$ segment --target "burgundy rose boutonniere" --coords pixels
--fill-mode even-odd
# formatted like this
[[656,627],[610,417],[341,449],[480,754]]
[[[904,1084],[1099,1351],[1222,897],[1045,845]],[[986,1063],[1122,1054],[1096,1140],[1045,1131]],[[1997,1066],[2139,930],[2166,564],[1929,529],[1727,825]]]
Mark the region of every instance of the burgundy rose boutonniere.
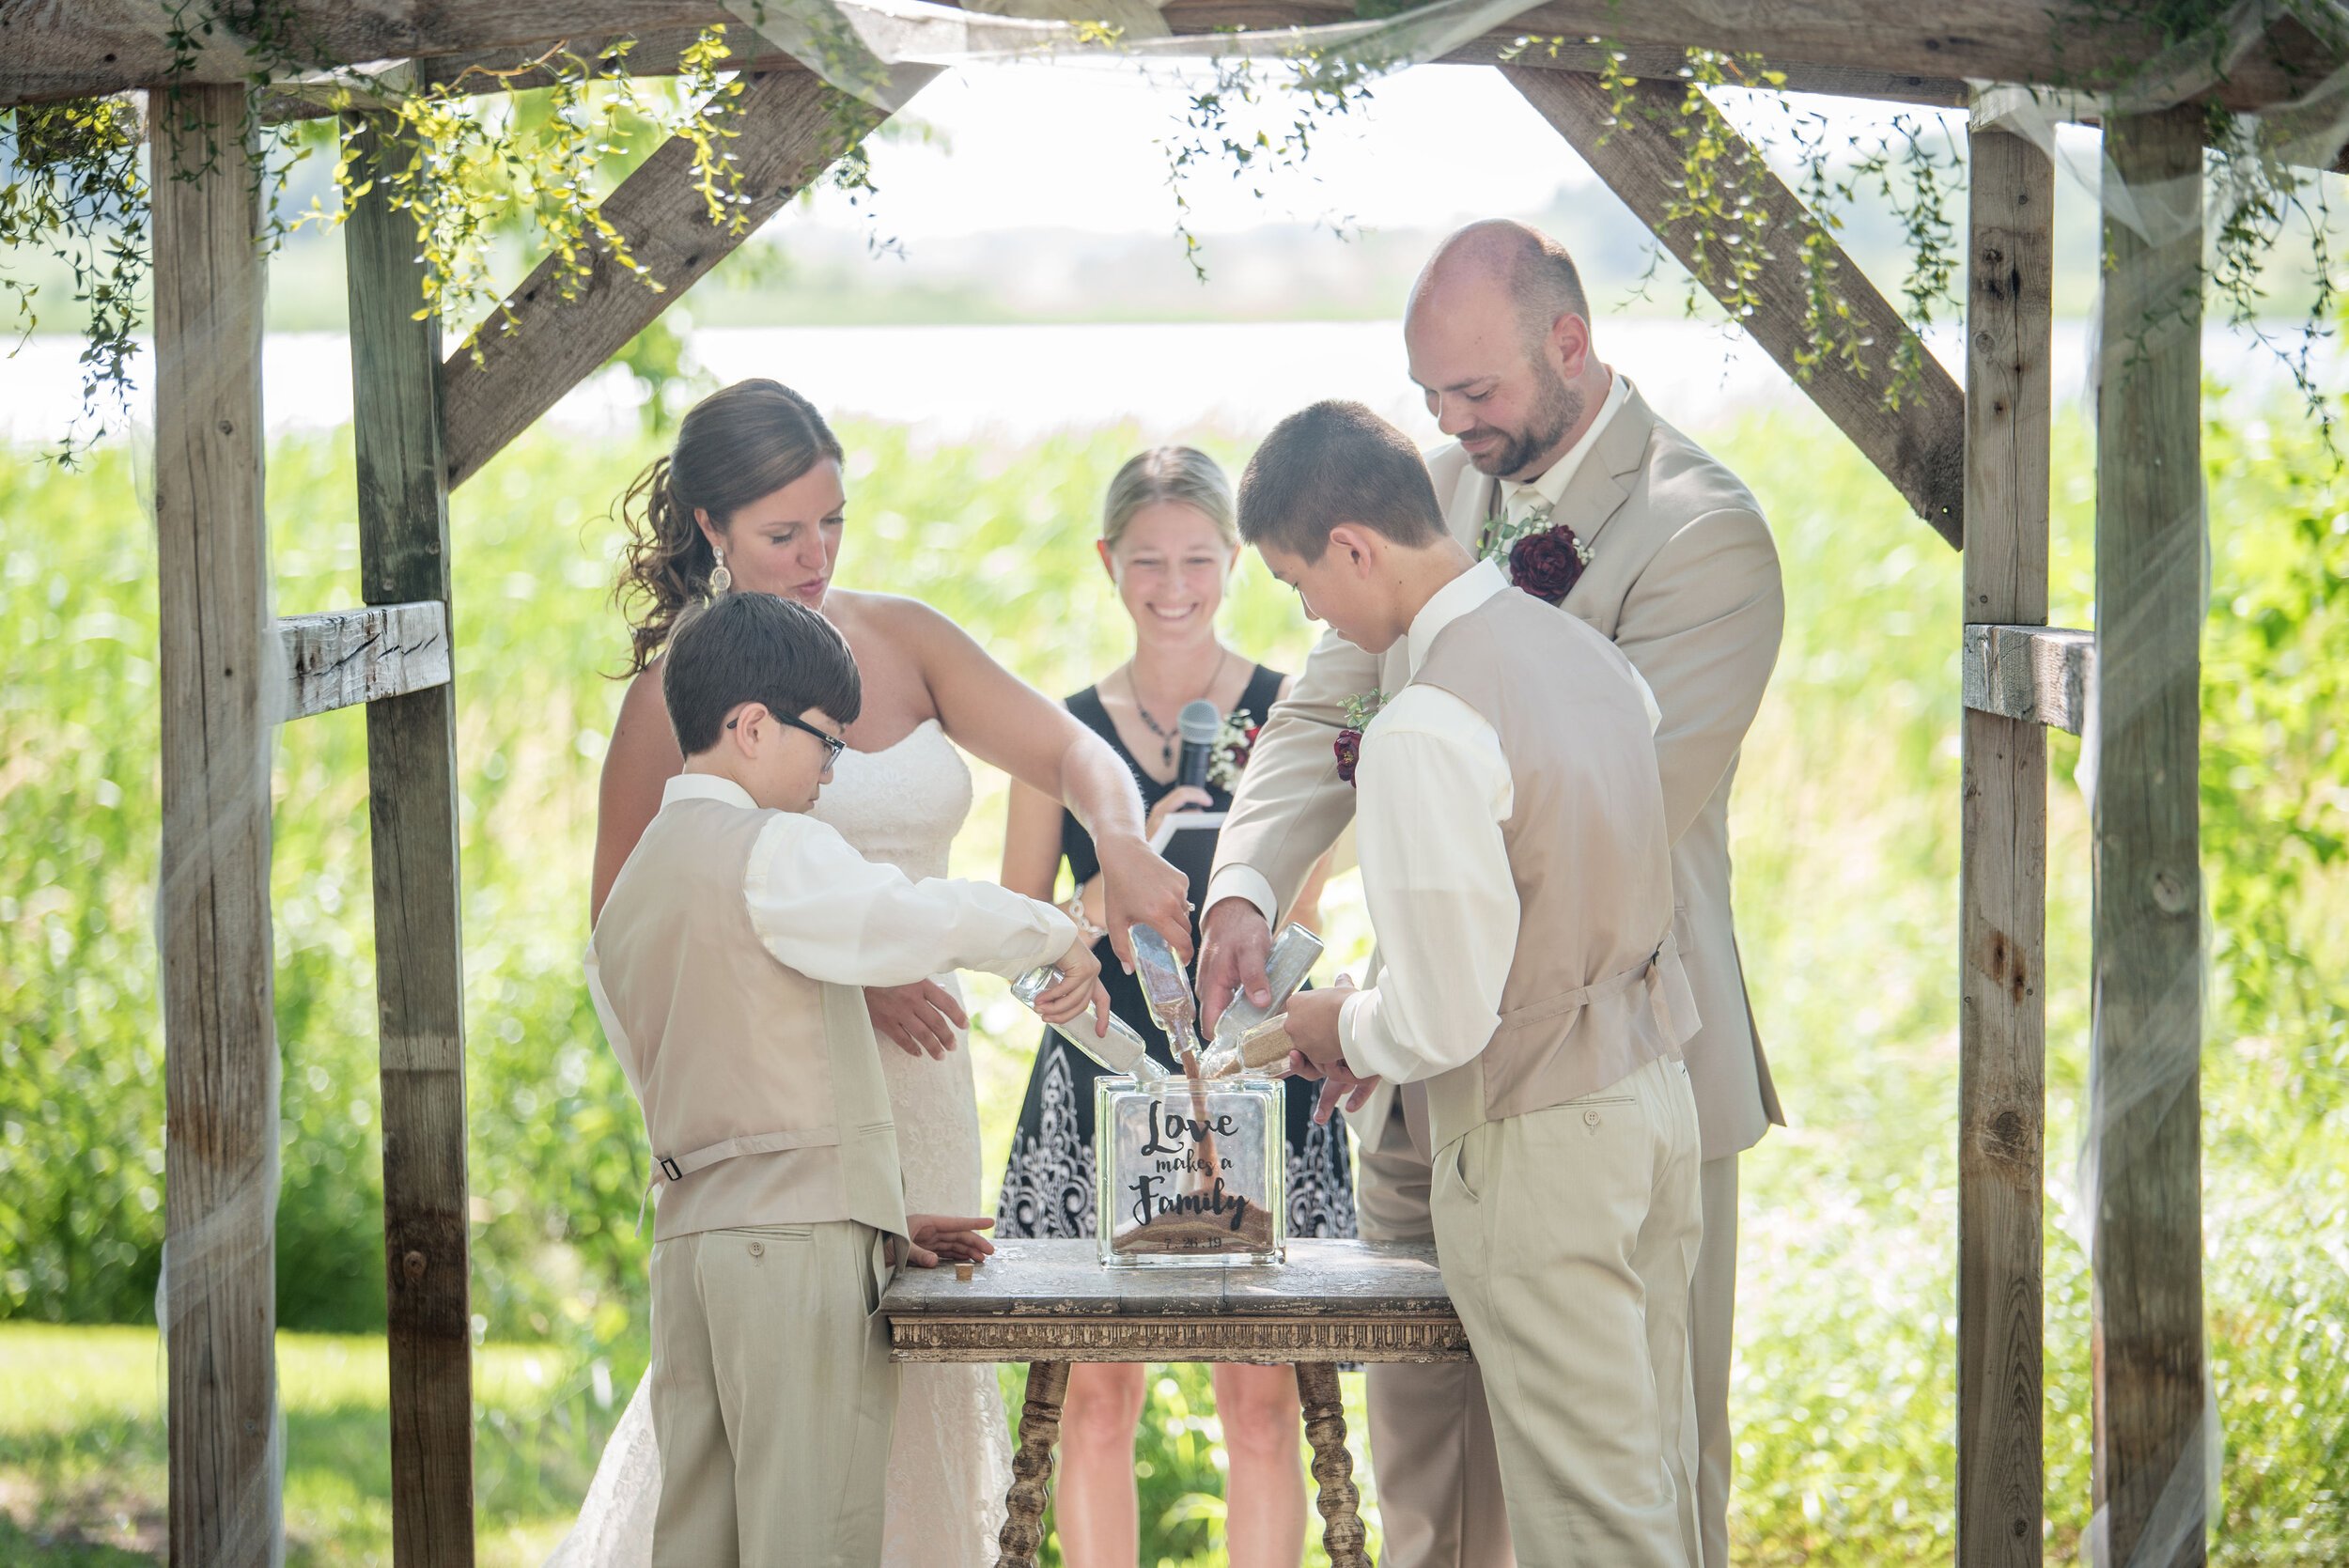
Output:
[[1347,698],[1345,704],[1346,725],[1341,729],[1333,746],[1339,777],[1350,785],[1355,783],[1355,776],[1360,758],[1362,733],[1385,701],[1385,693],[1375,691]]
[[1517,539],[1508,551],[1508,573],[1515,587],[1556,606],[1569,594],[1586,567],[1589,555],[1569,526],[1563,524]]
[[1517,519],[1504,520],[1497,519],[1486,526],[1480,551],[1484,558],[1502,561],[1513,586],[1556,606],[1570,593],[1592,556],[1567,523],[1549,524],[1552,504],[1536,499]]

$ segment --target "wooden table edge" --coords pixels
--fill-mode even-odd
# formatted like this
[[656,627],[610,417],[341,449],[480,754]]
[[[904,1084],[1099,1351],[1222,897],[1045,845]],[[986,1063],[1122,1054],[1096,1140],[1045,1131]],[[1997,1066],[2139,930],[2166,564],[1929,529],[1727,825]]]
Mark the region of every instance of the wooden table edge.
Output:
[[957,1314],[926,1312],[894,1317],[890,1326],[892,1360],[918,1362],[1136,1362],[1210,1361],[1275,1364],[1304,1362],[1431,1362],[1472,1359],[1465,1329],[1454,1314],[1399,1317],[1392,1313],[1299,1317],[1111,1314],[1017,1317],[992,1313]]

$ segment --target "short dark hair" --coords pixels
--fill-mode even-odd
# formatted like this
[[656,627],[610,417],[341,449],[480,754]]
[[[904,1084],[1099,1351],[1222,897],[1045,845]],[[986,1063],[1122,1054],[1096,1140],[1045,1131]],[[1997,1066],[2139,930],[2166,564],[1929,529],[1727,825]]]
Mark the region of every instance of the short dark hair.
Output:
[[1312,564],[1327,551],[1329,531],[1344,522],[1361,524],[1399,544],[1423,548],[1443,537],[1442,513],[1424,464],[1409,439],[1361,403],[1327,399],[1289,415],[1272,428],[1249,461],[1238,491],[1238,522],[1243,540],[1255,545],[1272,543]]
[[847,727],[861,713],[861,675],[844,637],[828,621],[805,605],[759,592],[728,592],[679,617],[667,648],[661,680],[662,695],[679,748],[687,757],[706,752],[719,741],[727,712],[745,703],[760,703],[773,715],[795,718],[809,708],[817,708]]

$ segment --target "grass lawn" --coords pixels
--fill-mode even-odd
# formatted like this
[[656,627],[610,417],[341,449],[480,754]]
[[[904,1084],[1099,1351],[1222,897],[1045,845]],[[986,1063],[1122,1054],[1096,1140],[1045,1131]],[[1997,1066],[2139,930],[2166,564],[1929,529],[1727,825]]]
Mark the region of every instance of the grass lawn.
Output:
[[[163,1353],[151,1328],[0,1324],[0,1564],[64,1568],[108,1568],[164,1560],[166,1490]],[[474,1355],[476,1498],[480,1568],[537,1568],[563,1537],[630,1388],[549,1347],[491,1343]],[[288,1564],[360,1567],[392,1561],[386,1348],[381,1336],[287,1333],[278,1336],[279,1391],[286,1430],[285,1510]],[[1221,1473],[1224,1460],[1203,1368],[1166,1369],[1156,1382],[1143,1452],[1164,1454],[1165,1479]],[[1143,1496],[1168,1525],[1205,1526],[1221,1542],[1221,1497],[1193,1488],[1170,1494],[1143,1474]],[[1358,1483],[1374,1509],[1362,1450],[1361,1376],[1344,1375]],[[1007,1408],[1015,1412],[1024,1390],[1024,1368],[1001,1369]],[[1327,1565],[1316,1547],[1307,1562]]]
[[[162,1560],[164,1544],[165,1444],[163,1413],[164,1372],[158,1334],[148,1328],[0,1325],[0,1561],[98,1566]],[[289,1563],[358,1564],[391,1561],[386,1344],[380,1336],[280,1335],[278,1367],[286,1447],[285,1505]],[[475,1355],[476,1453],[483,1568],[539,1563],[560,1538],[628,1389],[604,1384],[611,1405],[598,1405],[591,1374],[531,1346],[491,1344]]]

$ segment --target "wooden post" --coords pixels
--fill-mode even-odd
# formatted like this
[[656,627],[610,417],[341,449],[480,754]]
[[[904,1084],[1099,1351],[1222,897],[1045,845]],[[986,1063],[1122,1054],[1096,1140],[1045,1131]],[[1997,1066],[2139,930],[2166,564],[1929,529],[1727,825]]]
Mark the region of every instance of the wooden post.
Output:
[[[369,703],[367,712],[382,1108],[395,1562],[406,1568],[461,1568],[474,1560],[466,1138],[458,819],[453,687],[445,683]],[[381,176],[352,206],[346,228],[363,598],[374,606],[450,599],[438,318],[425,314],[413,219],[391,209]],[[355,117],[347,127],[362,169],[405,156],[378,125]]]
[[256,185],[244,88],[226,85],[154,95],[153,249],[156,373],[155,493],[160,595],[162,844],[159,925],[166,1059],[166,1262],[163,1324],[168,1357],[169,1556],[172,1562],[237,1568],[282,1560],[279,1424],[274,1399],[274,1224],[278,1188],[278,1082],[269,897],[272,731],[285,686],[268,599],[260,354],[265,267],[256,242]]
[[[2041,1563],[2043,1554],[2043,1228],[2045,1094],[2046,730],[2039,722],[1968,708],[1963,713],[1959,1120],[1957,1562],[1964,1568]],[[2047,613],[2053,172],[2049,158],[2026,138],[1995,130],[1971,134],[1963,578],[1965,622],[2045,626]]]
[[2151,235],[2107,216],[2100,349],[2095,538],[2098,764],[2094,800],[2093,1017],[2091,1078],[2095,1363],[2094,1496],[2107,1539],[2101,1561],[2147,1568],[2202,1563],[2206,1551],[2205,1404],[2199,1166],[2199,1055],[2202,1027],[2201,891],[2199,870],[2199,639],[2203,612],[2202,483],[2199,450],[2201,109],[2190,106],[2113,119],[2107,131],[2106,210],[2141,213]]

